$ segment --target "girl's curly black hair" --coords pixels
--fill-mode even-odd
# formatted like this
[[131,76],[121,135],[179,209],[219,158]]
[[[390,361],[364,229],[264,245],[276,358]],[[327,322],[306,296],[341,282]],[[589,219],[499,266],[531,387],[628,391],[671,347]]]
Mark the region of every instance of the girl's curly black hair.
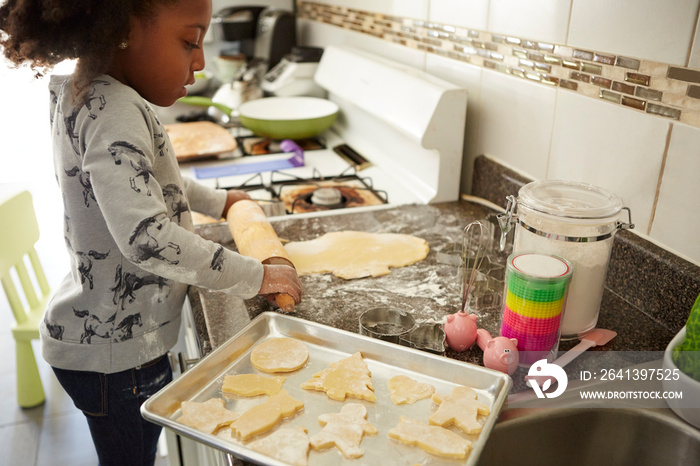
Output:
[[176,5],[179,0],[8,0],[0,6],[0,46],[5,57],[15,66],[28,65],[40,77],[51,70],[53,66],[67,59],[77,59],[74,82],[76,99],[82,100],[92,79],[108,70],[114,53],[120,43],[128,38],[131,16],[146,19],[156,14],[160,5]]

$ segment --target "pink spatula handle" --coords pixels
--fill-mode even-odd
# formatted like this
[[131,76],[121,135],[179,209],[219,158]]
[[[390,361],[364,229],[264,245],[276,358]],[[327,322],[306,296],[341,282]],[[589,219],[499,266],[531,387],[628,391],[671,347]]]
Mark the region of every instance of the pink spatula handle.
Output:
[[589,340],[583,339],[582,341],[568,351],[563,355],[554,361],[553,364],[563,367],[572,361],[581,354],[591,347],[595,346],[595,342]]

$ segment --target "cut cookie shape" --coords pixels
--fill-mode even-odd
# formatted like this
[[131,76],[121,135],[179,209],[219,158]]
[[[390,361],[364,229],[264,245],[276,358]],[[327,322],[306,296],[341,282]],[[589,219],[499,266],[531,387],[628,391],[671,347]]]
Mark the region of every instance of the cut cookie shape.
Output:
[[428,425],[416,420],[401,416],[399,424],[388,432],[388,436],[410,446],[416,446],[429,453],[434,455],[451,458],[464,459],[471,449],[472,445],[470,441],[451,431],[442,427]]
[[223,399],[213,398],[204,402],[193,402],[185,401],[181,403],[181,407],[182,415],[176,420],[185,425],[192,427],[209,434],[214,434],[222,428],[228,426],[238,418],[238,414],[225,408]]
[[341,408],[340,413],[331,413],[319,415],[318,422],[324,427],[320,432],[310,438],[311,447],[315,450],[319,450],[336,446],[343,456],[348,459],[361,457],[365,451],[359,446],[364,434],[376,434],[378,429],[366,420],[367,410],[362,404],[350,403]]
[[388,382],[388,386],[391,398],[395,405],[404,404],[412,404],[419,400],[430,397],[434,393],[435,389],[432,385],[425,383],[420,383],[410,377],[403,375],[398,375],[391,378]]
[[440,405],[437,411],[429,417],[429,424],[445,427],[454,425],[467,434],[476,434],[482,431],[482,426],[477,420],[477,415],[487,416],[490,411],[487,406],[477,401],[477,395],[475,391],[469,387],[459,386],[454,388],[451,395],[447,396],[436,394],[432,395],[432,400],[436,403]]
[[275,395],[280,392],[287,377],[276,376],[278,377],[269,377],[256,374],[238,374],[236,375],[228,375],[224,377],[222,388],[223,392],[241,396]]
[[252,442],[249,446],[252,449],[288,464],[295,466],[306,466],[308,463],[309,441],[305,427],[283,427],[264,438]]
[[290,417],[300,410],[304,408],[304,403],[291,397],[286,390],[282,390],[279,394],[271,396],[263,403],[253,407],[243,413],[236,421],[231,424],[232,436],[238,435],[243,440],[268,431],[284,418]]
[[362,357],[361,353],[357,352],[350,357],[331,363],[328,368],[321,371],[313,375],[313,378],[305,382],[301,386],[302,389],[324,391],[329,398],[339,401],[344,401],[348,396],[373,402],[376,400],[371,379],[371,373]]
[[304,366],[309,357],[308,349],[304,343],[298,340],[291,338],[281,337],[279,338],[271,338],[258,345],[251,351],[250,360],[254,368],[266,373],[291,372],[299,369]]

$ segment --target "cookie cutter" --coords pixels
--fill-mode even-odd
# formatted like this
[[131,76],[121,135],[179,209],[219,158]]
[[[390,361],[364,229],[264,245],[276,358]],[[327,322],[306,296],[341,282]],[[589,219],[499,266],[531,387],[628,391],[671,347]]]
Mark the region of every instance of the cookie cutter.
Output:
[[431,322],[418,324],[410,313],[404,310],[387,307],[381,307],[366,311],[359,318],[359,329],[361,334],[397,344],[442,355],[445,351],[445,334],[440,324]]
[[359,323],[360,334],[387,341],[398,344],[400,343],[400,338],[414,329],[416,325],[415,320],[412,315],[405,311],[394,308],[385,307],[381,307],[366,311],[360,316]]
[[405,335],[400,338],[400,344],[406,346],[442,355],[445,351],[445,344],[446,336],[440,323],[423,323],[418,325],[414,330]]
[[438,262],[440,263],[458,267],[462,264],[462,250],[461,245],[453,244],[449,244],[441,250],[436,253],[436,257]]

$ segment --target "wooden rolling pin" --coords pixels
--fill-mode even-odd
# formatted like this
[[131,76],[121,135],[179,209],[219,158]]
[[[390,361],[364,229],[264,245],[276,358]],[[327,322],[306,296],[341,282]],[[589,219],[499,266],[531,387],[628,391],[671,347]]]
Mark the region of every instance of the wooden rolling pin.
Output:
[[[228,225],[240,254],[260,260],[264,264],[274,264],[294,266],[264,212],[257,202],[250,200],[242,200],[233,204],[228,211],[227,216]],[[277,294],[275,298],[277,305],[285,312],[293,311],[295,303],[291,295],[287,294]]]

